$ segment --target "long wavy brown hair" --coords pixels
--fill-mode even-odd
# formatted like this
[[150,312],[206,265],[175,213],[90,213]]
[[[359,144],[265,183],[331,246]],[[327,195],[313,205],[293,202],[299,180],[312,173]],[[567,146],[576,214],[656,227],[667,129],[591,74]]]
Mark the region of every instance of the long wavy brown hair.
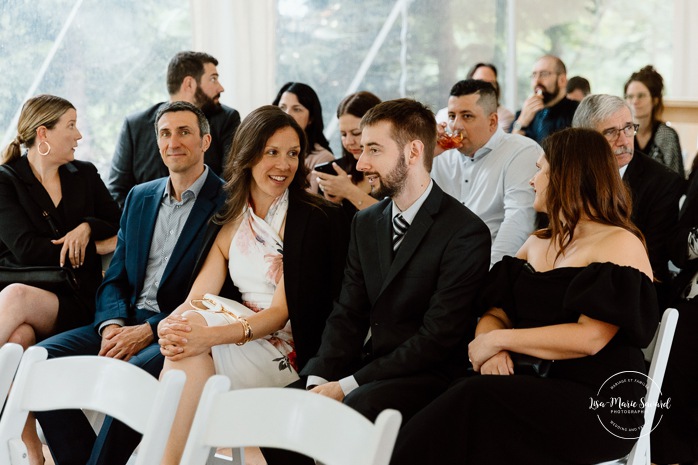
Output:
[[213,220],[216,224],[224,224],[235,219],[241,214],[249,199],[253,180],[252,169],[262,157],[267,142],[276,131],[289,127],[295,131],[299,138],[301,149],[299,155],[299,161],[297,170],[289,187],[289,191],[306,203],[316,206],[325,204],[324,199],[306,192],[308,169],[305,164],[308,147],[307,140],[304,132],[292,117],[273,105],[265,105],[251,112],[242,122],[236,132],[226,160],[223,174],[226,181],[224,187],[227,197],[223,207]]
[[617,163],[609,144],[599,132],[590,129],[570,128],[558,132],[546,138],[542,144],[549,167],[549,182],[546,193],[546,207],[549,219],[549,227],[534,232],[537,237],[555,241],[558,247],[557,258],[562,254],[574,239],[575,229],[582,218],[604,224],[620,227],[629,231],[645,243],[642,233],[631,221],[632,205],[632,198],[630,190],[621,179]]

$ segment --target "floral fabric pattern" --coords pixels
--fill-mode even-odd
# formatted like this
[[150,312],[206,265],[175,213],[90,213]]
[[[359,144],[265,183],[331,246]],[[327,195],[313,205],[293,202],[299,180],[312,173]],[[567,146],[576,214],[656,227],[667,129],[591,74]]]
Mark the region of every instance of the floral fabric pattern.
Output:
[[[274,200],[265,218],[258,217],[249,204],[245,210],[241,223],[231,242],[229,254],[229,272],[232,279],[242,294],[242,303],[256,313],[263,311],[271,305],[273,295],[283,275],[283,242],[280,236],[280,231],[283,226],[288,208],[288,190],[282,195]],[[283,329],[264,338],[278,350],[280,357],[272,360],[278,362],[279,370],[297,369],[290,320]]]

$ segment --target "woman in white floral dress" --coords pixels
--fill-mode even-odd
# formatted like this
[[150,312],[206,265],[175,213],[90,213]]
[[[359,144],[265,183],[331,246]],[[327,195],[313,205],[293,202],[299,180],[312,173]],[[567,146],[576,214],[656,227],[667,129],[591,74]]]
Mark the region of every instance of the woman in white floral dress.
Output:
[[[344,262],[347,235],[340,210],[322,199],[305,192],[307,171],[302,160],[306,152],[306,141],[302,130],[292,118],[274,106],[266,106],[253,111],[238,128],[228,159],[225,173],[227,200],[223,209],[214,219],[220,226],[186,301],[158,326],[162,354],[166,356],[163,372],[174,368],[186,371],[187,381],[163,463],[178,464],[201,392],[207,378],[216,372],[230,377],[232,389],[268,386],[284,386],[298,380],[299,362],[304,363],[317,349],[325,320],[338,290]],[[206,294],[217,296],[223,288],[228,275],[239,292],[241,303],[227,301],[230,311],[212,305]],[[309,274],[315,285],[303,293],[305,277],[298,279],[300,274]],[[326,289],[315,293],[325,295],[318,301],[311,289]],[[338,246],[340,253],[328,252]]]

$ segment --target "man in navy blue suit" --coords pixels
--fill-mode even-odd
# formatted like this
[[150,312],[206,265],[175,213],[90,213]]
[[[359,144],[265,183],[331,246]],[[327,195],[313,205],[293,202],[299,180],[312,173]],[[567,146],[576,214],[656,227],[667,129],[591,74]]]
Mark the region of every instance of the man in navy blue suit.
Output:
[[[169,177],[137,185],[126,199],[116,249],[102,285],[97,292],[97,308],[94,324],[68,331],[49,338],[40,344],[48,350],[50,358],[77,355],[98,355],[125,360],[144,369],[157,378],[164,361],[157,344],[156,325],[185,300],[187,295],[195,262],[211,217],[223,203],[222,180],[204,164],[204,154],[211,142],[209,123],[201,110],[189,103],[180,101],[166,104],[160,109],[156,118],[157,141],[162,159],[169,171]],[[57,465],[78,464],[125,464],[140,440],[140,434],[108,416],[97,438],[82,412],[71,410],[36,413]]]

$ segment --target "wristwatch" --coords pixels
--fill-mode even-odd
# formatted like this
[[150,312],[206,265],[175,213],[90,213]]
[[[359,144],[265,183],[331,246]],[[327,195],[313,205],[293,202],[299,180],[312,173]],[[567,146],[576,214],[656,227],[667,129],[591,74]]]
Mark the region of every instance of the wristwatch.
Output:
[[523,126],[522,125],[518,120],[514,122],[513,127],[513,131],[521,131],[526,132],[524,131],[528,128]]

